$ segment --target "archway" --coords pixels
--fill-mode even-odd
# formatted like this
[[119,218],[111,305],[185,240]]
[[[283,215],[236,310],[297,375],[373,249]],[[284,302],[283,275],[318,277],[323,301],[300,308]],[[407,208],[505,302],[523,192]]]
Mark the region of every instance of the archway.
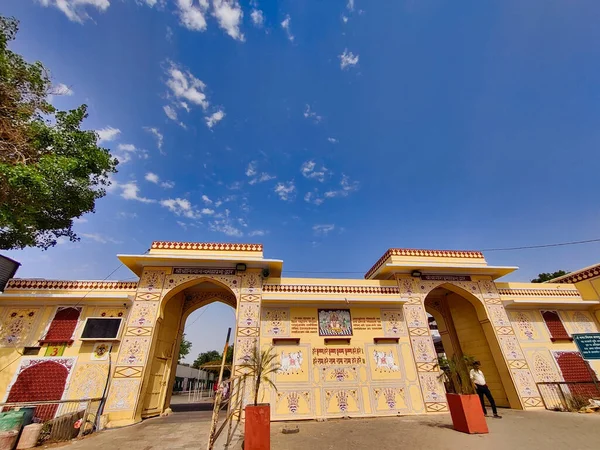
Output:
[[[157,332],[151,353],[152,357],[149,361],[149,376],[142,405],[142,417],[150,417],[161,413],[170,406],[173,390],[175,384],[180,344],[184,333],[187,320],[194,311],[207,306],[214,302],[220,302],[231,307],[235,310],[237,305],[237,299],[233,292],[222,284],[210,279],[200,279],[187,285],[166,297],[161,303],[160,314],[156,322]],[[235,337],[235,329],[231,335]]]
[[498,365],[489,340],[489,330],[485,330],[483,324],[489,323],[485,309],[481,303],[476,299],[471,298],[471,294],[451,285],[442,285],[429,292],[425,299],[425,311],[434,318],[441,338],[441,346],[447,357],[469,355],[480,361],[489,387],[498,406],[510,407],[508,396],[500,374],[501,369]]

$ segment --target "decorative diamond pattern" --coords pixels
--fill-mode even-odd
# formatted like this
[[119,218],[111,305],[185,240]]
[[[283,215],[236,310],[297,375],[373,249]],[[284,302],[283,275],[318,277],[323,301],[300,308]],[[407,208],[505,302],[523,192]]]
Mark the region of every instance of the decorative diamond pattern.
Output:
[[142,371],[143,371],[143,367],[122,366],[115,369],[114,378],[136,378],[141,377]]

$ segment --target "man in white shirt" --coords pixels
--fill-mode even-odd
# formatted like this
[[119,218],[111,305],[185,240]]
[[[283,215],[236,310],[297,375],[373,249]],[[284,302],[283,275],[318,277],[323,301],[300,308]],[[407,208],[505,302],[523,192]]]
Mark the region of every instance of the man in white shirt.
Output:
[[478,360],[473,363],[473,367],[470,371],[470,379],[474,384],[478,395],[480,399],[481,405],[485,416],[487,416],[487,412],[486,407],[484,401],[484,395],[487,397],[492,409],[494,418],[502,418],[498,415],[496,406],[495,401],[486,383],[485,377],[483,373],[480,368],[482,366]]

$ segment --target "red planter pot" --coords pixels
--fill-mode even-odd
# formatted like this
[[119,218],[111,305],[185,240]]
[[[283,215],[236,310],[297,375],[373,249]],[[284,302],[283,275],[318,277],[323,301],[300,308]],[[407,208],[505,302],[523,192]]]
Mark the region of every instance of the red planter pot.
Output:
[[447,394],[447,399],[453,423],[454,430],[470,434],[485,434],[489,432],[478,395],[469,395]]
[[260,404],[256,406],[252,405],[247,405],[245,408],[245,425],[244,446],[244,450],[270,450],[270,404]]

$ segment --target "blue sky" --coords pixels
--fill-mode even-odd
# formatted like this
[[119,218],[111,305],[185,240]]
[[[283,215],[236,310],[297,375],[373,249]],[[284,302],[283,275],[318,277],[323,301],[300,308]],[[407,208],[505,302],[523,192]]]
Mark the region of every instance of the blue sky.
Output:
[[[117,253],[143,253],[153,240],[263,242],[266,257],[283,259],[285,276],[313,275],[305,272],[357,272],[337,276],[360,277],[388,247],[486,249],[600,238],[600,214],[597,199],[599,169],[600,73],[600,4],[596,1],[531,0],[467,1],[435,0],[367,1],[83,0],[2,0],[2,14],[20,18],[22,28],[12,49],[49,67],[59,92],[52,101],[61,109],[90,105],[86,128],[100,130],[105,145],[122,161],[109,194],[97,203],[97,212],[76,223],[80,243],[63,243],[45,252],[31,249],[6,253],[24,264],[18,276],[72,279],[102,279],[118,266]],[[527,281],[539,272],[578,268],[600,262],[599,243],[551,249],[485,253],[489,263],[521,266],[510,279]],[[189,324],[202,314],[189,332],[194,342],[193,352],[221,347],[224,324],[233,324],[233,314],[220,304],[192,314]],[[123,267],[111,278],[124,279],[134,276]]]

